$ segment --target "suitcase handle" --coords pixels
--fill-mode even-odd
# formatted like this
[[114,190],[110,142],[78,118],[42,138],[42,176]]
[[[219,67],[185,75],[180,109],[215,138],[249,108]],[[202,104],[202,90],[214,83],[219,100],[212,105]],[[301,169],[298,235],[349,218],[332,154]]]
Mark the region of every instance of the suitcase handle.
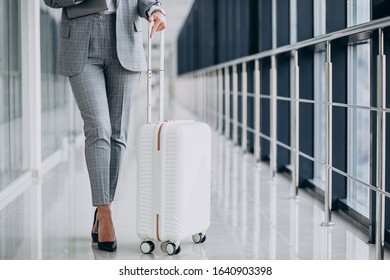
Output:
[[[159,86],[160,103],[159,110],[159,120],[162,121],[164,120],[164,93],[165,81],[164,77],[165,73],[164,65],[165,49],[165,29],[160,32],[160,55]],[[153,24],[149,22],[148,25],[148,62],[147,85],[147,124],[150,124],[152,120],[152,106],[151,102],[152,84],[152,41],[150,37],[151,32]]]

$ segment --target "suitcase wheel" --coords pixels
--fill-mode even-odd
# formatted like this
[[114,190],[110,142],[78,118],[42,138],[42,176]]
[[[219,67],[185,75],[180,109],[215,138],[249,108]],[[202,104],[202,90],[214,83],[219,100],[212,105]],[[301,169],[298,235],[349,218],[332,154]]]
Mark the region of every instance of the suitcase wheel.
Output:
[[140,250],[145,254],[147,254],[152,253],[155,247],[154,243],[151,241],[143,241],[140,246]]
[[192,240],[193,238],[194,243],[196,243],[196,244],[205,242],[206,238],[206,235],[201,234],[203,233],[200,233],[192,235]]
[[167,249],[166,249],[169,242],[166,241],[166,242],[161,243],[160,248],[162,252],[167,253]]
[[[166,244],[165,248],[165,252],[169,255],[174,255],[179,254],[181,250],[181,246],[179,245],[177,248],[176,244],[170,242]],[[164,243],[166,243],[165,241]]]

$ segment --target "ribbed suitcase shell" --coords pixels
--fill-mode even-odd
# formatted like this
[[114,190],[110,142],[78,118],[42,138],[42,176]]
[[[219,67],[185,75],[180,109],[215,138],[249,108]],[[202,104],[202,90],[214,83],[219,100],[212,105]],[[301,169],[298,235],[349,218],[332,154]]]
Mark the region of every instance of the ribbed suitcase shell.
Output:
[[206,124],[201,122],[187,121],[173,121],[171,122],[161,122],[154,124],[146,124],[141,128],[138,143],[137,196],[137,235],[144,240],[150,240],[178,242],[194,234],[203,233],[208,229],[210,222],[210,196],[211,174],[211,128]]

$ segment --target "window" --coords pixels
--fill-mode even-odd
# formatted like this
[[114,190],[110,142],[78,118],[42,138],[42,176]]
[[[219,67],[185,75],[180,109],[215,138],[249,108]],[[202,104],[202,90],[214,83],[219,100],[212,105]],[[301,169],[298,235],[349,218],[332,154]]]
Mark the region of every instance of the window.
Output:
[[20,2],[13,0],[0,0],[0,97],[0,191],[23,172],[26,167],[24,163],[28,162],[27,155],[23,150],[22,105],[21,80],[21,53],[20,38],[21,34],[20,27]]
[[[370,139],[371,135],[370,126],[370,114],[369,110],[359,109],[348,109],[348,173],[362,181],[370,183]],[[348,103],[353,105],[366,106],[370,106],[370,40],[353,42],[348,47]],[[353,180],[348,180],[347,191],[347,201],[362,214],[368,217],[369,197],[369,189],[365,186]],[[370,20],[370,0],[348,0],[348,26],[359,24]]]
[[41,84],[42,90],[41,94],[42,110],[42,158],[46,159],[58,150],[62,149],[63,140],[69,136],[69,130],[71,126],[69,115],[70,111],[69,106],[73,98],[70,92],[69,85],[66,78],[56,73],[57,65],[57,59],[59,43],[59,25],[61,10],[50,9],[41,2],[41,54]]

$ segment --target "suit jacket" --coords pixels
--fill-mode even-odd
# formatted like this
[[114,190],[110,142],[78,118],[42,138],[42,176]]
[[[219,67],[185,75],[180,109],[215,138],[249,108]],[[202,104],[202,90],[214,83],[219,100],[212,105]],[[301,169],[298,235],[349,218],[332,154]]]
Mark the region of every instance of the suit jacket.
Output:
[[[123,67],[131,71],[146,71],[147,67],[146,62],[142,39],[142,30],[140,22],[141,17],[147,19],[147,11],[154,5],[160,5],[159,1],[153,0],[118,0],[118,5],[116,23],[117,49],[118,58]],[[60,31],[60,45],[59,52],[58,73],[67,76],[73,76],[83,71],[88,59],[88,50],[93,18],[93,15],[72,19],[68,19],[64,8],[62,12]],[[74,5],[75,0],[44,0],[45,4],[53,8],[63,8]]]

